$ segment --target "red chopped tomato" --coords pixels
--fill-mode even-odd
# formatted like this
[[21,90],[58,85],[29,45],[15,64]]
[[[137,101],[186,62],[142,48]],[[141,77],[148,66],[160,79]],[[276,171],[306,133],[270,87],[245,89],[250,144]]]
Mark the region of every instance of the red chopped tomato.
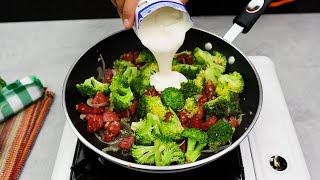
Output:
[[154,88],[153,87],[151,94],[153,96],[159,96],[160,95],[158,91]]
[[235,128],[237,128],[239,125],[239,121],[234,117],[230,117],[229,120],[230,124]]
[[91,107],[83,103],[78,103],[76,106],[76,110],[81,114],[87,114],[91,113]]
[[88,114],[85,118],[87,121],[87,131],[90,133],[100,130],[103,126],[104,125],[103,118],[102,114]]
[[199,119],[203,119],[205,115],[205,111],[203,105],[199,105],[198,108],[198,110],[196,114],[194,115]]
[[91,103],[94,104],[101,104],[103,106],[108,106],[110,104],[109,97],[104,95],[102,92],[97,92],[97,93]]
[[100,114],[104,113],[105,109],[106,108],[100,107],[91,107],[91,113],[94,114]]
[[106,122],[104,126],[104,128],[107,132],[112,134],[117,135],[121,129],[121,121],[113,121],[111,122]]
[[106,133],[108,134],[104,134],[102,137],[102,140],[106,142],[110,142],[115,140],[115,135],[110,133]]
[[138,101],[135,99],[133,99],[132,102],[132,104],[128,109],[130,113],[130,117],[131,116],[136,112]]
[[135,62],[133,62],[134,58],[134,51],[130,51],[126,53],[125,53],[120,56],[120,59],[127,61],[129,61],[133,63]]
[[190,121],[190,126],[191,128],[195,128],[202,129],[202,120],[198,118],[195,116],[193,116]]
[[106,109],[104,113],[103,114],[103,121],[105,122],[120,121],[120,119],[117,113],[114,112],[110,110]]
[[186,124],[188,121],[188,117],[186,112],[184,111],[180,111],[179,114],[179,118],[181,123]]
[[110,68],[106,69],[105,68],[104,77],[104,83],[109,83],[110,84],[112,80],[113,74],[112,69]]
[[172,113],[171,112],[167,112],[165,117],[164,121],[169,121],[169,120],[172,115]]
[[214,95],[216,87],[215,86],[210,79],[206,84],[205,87],[205,92],[208,97],[210,97]]
[[208,101],[208,99],[206,94],[202,94],[198,101],[198,105],[203,105],[204,103]]
[[130,136],[126,137],[119,142],[118,145],[119,148],[125,151],[129,151],[131,147],[135,140],[134,136]]
[[202,129],[205,130],[206,130],[210,127],[216,123],[217,119],[218,118],[214,115],[207,120],[207,121],[202,124]]
[[119,112],[118,113],[119,117],[123,118],[127,118],[130,117],[130,111],[127,109],[124,110]]

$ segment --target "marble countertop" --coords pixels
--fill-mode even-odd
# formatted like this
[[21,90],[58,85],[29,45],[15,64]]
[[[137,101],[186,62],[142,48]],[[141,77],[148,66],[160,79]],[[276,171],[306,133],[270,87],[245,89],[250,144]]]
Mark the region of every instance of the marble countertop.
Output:
[[[21,175],[21,179],[31,180],[44,179],[50,179],[59,145],[64,125],[66,121],[62,105],[62,88],[65,77],[71,65],[75,61],[90,47],[107,36],[123,28],[120,19],[94,19],[89,20],[44,21],[34,22],[0,23],[0,74],[7,82],[11,82],[30,74],[36,75],[41,79],[43,84],[56,93],[56,98],[39,134]],[[273,60],[297,134],[312,179],[320,179],[320,172],[318,168],[320,160],[320,143],[315,143],[320,135],[320,125],[319,121],[320,113],[318,106],[320,102],[319,84],[320,70],[320,38],[319,34],[320,24],[320,14],[287,14],[285,15],[263,15],[254,26],[249,33],[240,35],[233,43],[246,54],[251,56],[258,55],[267,56]],[[214,33],[221,36],[231,27],[234,16],[207,16],[205,17],[193,17],[194,26]]]

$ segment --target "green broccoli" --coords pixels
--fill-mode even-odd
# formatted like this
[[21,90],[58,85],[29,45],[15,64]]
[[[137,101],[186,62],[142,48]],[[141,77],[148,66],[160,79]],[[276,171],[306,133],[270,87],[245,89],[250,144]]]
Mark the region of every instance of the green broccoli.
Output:
[[115,69],[116,73],[121,74],[129,67],[134,67],[134,64],[129,61],[123,60],[117,60],[113,62],[113,68]]
[[135,122],[132,122],[131,129],[135,129],[135,138],[137,143],[143,145],[152,145],[155,139],[155,136],[160,134],[160,121],[158,117],[158,116],[148,113],[145,119],[141,119],[140,121],[133,123]]
[[227,63],[226,57],[222,54],[216,51],[215,51],[213,55],[209,52],[203,50],[198,47],[197,46],[194,50],[193,54],[195,58],[195,64],[210,66],[212,66],[216,68],[222,73],[224,73],[226,69]]
[[208,130],[207,129],[208,141],[208,145],[210,149],[215,149],[220,146],[224,145],[228,143],[231,143],[233,135],[235,130],[229,122],[221,120],[218,120],[214,125],[210,126]]
[[183,107],[185,102],[182,92],[178,89],[174,87],[170,87],[166,88],[162,91],[160,96],[162,101],[164,105],[171,108],[175,111],[179,110]]
[[140,164],[148,164],[150,165],[155,164],[155,146],[153,145],[147,146],[143,145],[139,145],[133,144],[132,145],[130,149],[131,154],[135,161],[136,162]]
[[107,94],[109,91],[110,90],[109,87],[110,84],[106,83],[103,83],[97,80],[93,77],[91,77],[87,79],[82,83],[76,84],[77,91],[78,90],[81,94],[82,96],[87,97],[93,97],[97,94],[96,93],[100,91],[101,92],[105,94]]
[[152,86],[150,84],[150,77],[139,75],[139,76],[133,79],[132,80],[130,84],[131,87],[133,92],[134,92],[134,95],[138,98],[139,98],[143,95],[144,95],[146,90],[149,91],[153,90],[152,89]]
[[128,78],[128,82],[129,84],[131,83],[133,79],[137,78],[138,74],[138,70],[137,67],[129,67],[124,71],[123,75],[127,77]]
[[200,70],[200,71],[197,75],[197,77],[193,80],[197,86],[201,88],[201,92],[202,91],[204,86],[205,86],[205,77],[206,75],[204,70]]
[[141,70],[141,76],[151,77],[154,74],[159,71],[159,68],[157,63],[155,62],[151,62],[153,63],[149,63],[145,64]]
[[160,120],[163,120],[165,118],[167,111],[167,109],[163,104],[160,97],[158,96],[150,96],[143,94],[139,101],[138,100],[137,110],[137,114],[138,118],[142,118],[146,117],[147,113],[151,113],[158,116]]
[[196,128],[188,128],[183,131],[182,134],[183,137],[187,138],[187,149],[185,154],[187,162],[195,162],[201,154],[201,150],[207,145],[207,142],[208,136],[206,132]]
[[198,111],[198,104],[195,98],[193,97],[189,97],[185,100],[185,104],[183,108],[181,109],[183,110],[191,116],[195,115]]
[[229,102],[228,98],[227,98],[223,96],[220,96],[212,100],[205,102],[203,106],[206,113],[206,114],[210,116],[215,115],[219,118],[221,118],[225,117],[228,112],[228,108]]
[[210,79],[212,83],[216,86],[217,86],[218,82],[218,78],[222,75],[220,71],[216,68],[213,66],[208,66],[205,70],[205,74],[204,76],[207,83]]
[[152,52],[146,49],[144,49],[140,51],[139,54],[139,55],[136,60],[137,63],[146,63],[155,62],[155,58],[152,53]]
[[189,97],[194,97],[192,96],[201,94],[203,87],[198,85],[195,80],[187,80],[187,82],[182,82],[181,85],[180,91],[182,92],[183,96],[185,99]]
[[158,138],[156,138],[155,143],[154,141],[155,151],[155,162],[156,166],[167,166],[172,164],[173,163],[184,164],[185,160],[185,156],[183,152],[180,148],[178,144],[175,142],[162,137]]
[[200,72],[201,68],[200,66],[185,64],[175,64],[177,65],[173,65],[172,68],[173,71],[177,71],[181,73],[188,79],[195,79],[198,73]]
[[238,93],[242,93],[242,92],[244,88],[244,81],[241,74],[239,72],[235,71],[233,73],[225,74],[221,75],[218,80],[218,83],[216,88],[216,92],[219,96],[228,95],[230,91],[233,92]]
[[234,116],[236,116],[240,115],[242,111],[241,111],[239,94],[231,92],[226,96],[218,96],[218,97],[214,99],[204,103],[204,107],[206,114],[210,116],[215,115],[219,118]]
[[171,115],[168,121],[162,121],[160,125],[160,129],[161,135],[167,138],[175,141],[183,139],[182,138],[181,133],[182,133],[184,129],[178,117],[174,111],[170,108],[169,107],[169,112],[171,112]]
[[110,86],[111,93],[110,94],[110,101],[114,108],[114,110],[118,112],[126,109],[133,104],[132,103],[131,101],[134,99],[134,96],[132,92],[128,82],[128,78],[125,75],[121,74],[115,74],[117,75],[113,76],[111,85]]

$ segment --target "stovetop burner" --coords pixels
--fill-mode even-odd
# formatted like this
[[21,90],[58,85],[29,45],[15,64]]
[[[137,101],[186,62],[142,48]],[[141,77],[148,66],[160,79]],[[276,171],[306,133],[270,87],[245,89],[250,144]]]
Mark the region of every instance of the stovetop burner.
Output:
[[78,140],[75,151],[73,162],[71,167],[70,180],[99,180],[106,179],[106,177],[116,177],[121,179],[125,177],[129,177],[134,179],[140,177],[147,178],[151,178],[155,177],[159,178],[192,178],[207,177],[211,175],[216,178],[219,177],[225,180],[244,180],[244,170],[242,161],[241,157],[240,146],[229,152],[229,153],[218,159],[205,165],[186,171],[182,172],[170,173],[158,174],[160,173],[150,173],[142,172],[126,168],[109,161],[101,157],[96,153],[90,149],[85,146],[82,142]]

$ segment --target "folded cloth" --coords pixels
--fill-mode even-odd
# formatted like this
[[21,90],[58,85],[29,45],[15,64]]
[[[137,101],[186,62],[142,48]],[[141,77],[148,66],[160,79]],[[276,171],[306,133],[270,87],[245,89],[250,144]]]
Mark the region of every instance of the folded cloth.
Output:
[[29,105],[37,100],[42,96],[43,92],[43,86],[41,82],[36,76],[31,75],[23,78],[5,86],[5,87],[1,88],[0,93],[0,123],[9,118]]
[[[41,127],[54,99],[54,93],[50,91],[49,92],[46,87],[43,90],[42,96],[35,102],[2,123],[0,125],[0,180],[15,180],[19,178],[20,174],[32,147]],[[37,93],[42,92],[34,89]],[[32,100],[33,95],[30,95]],[[33,78],[29,76],[30,80]],[[27,90],[30,92],[33,90]],[[22,79],[22,83],[24,82]]]

